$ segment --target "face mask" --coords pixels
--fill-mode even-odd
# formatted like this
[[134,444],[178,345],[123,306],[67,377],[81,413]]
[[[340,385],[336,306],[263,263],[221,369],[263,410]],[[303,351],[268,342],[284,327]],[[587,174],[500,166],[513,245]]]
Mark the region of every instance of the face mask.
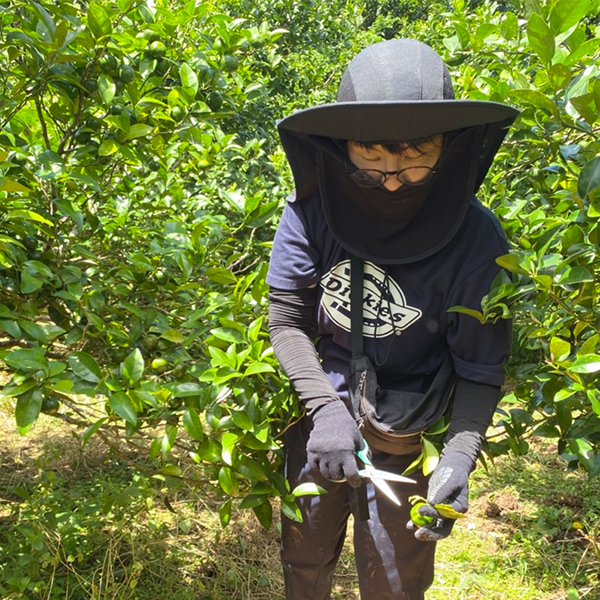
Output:
[[392,221],[403,227],[409,224],[411,220],[417,213],[423,205],[434,184],[435,176],[423,185],[415,186],[403,185],[395,191],[387,190],[383,185],[372,188],[362,188],[355,183],[346,175],[348,186],[344,185],[344,188],[354,187],[349,196],[359,209],[366,214]]

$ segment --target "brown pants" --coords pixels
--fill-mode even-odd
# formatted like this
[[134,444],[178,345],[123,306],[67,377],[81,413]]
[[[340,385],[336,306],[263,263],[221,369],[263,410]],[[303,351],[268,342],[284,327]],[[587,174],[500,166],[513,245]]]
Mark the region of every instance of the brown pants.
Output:
[[[389,483],[403,505],[398,507],[376,489],[371,482],[363,480],[366,485],[370,519],[362,522],[358,520],[357,492],[345,483],[334,483],[323,478],[320,474],[309,469],[305,455],[289,446],[286,453],[286,476],[293,490],[299,483],[314,482],[327,490],[328,494],[301,497],[297,500],[304,519],[301,524],[282,517],[282,533],[281,556],[283,565],[287,600],[329,600],[333,575],[345,538],[347,519],[351,513],[354,517],[354,549],[362,600],[423,600],[425,592],[432,584],[435,543],[417,541],[412,531],[405,529],[410,518],[408,497],[417,494],[426,497],[427,479],[419,472],[410,475],[417,480],[417,484]],[[373,452],[373,462],[376,468],[401,474],[416,456],[397,456]]]

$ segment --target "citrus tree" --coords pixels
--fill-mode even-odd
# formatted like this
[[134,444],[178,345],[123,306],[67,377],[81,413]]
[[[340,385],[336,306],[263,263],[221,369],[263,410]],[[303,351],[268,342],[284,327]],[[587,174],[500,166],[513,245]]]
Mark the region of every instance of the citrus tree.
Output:
[[513,277],[502,274],[479,310],[456,307],[483,321],[513,316],[515,343],[509,371],[509,393],[505,396],[498,424],[503,432],[491,438],[487,449],[492,455],[505,452],[526,453],[531,435],[554,439],[559,453],[574,467],[584,468],[591,478],[600,474],[600,393],[598,386],[600,367],[600,262],[599,258],[600,180],[600,32],[597,0],[564,0],[503,3],[501,11],[496,4],[482,3],[473,11],[465,1],[456,0],[449,11],[428,22],[418,35],[441,50],[454,71],[459,97],[510,103],[522,110],[494,165],[480,196],[499,215],[514,250],[498,261]]
[[[263,110],[279,58],[273,42],[285,32],[271,30],[266,23],[248,24],[198,2],[91,2],[85,6],[65,0],[42,3],[15,0],[4,4],[0,12],[0,124],[0,304],[1,358],[12,377],[2,394],[15,400],[17,428],[24,435],[42,412],[52,413],[85,429],[84,440],[95,432],[113,444],[118,437],[146,445],[162,476],[174,482],[183,475],[181,457],[190,457],[207,486],[228,497],[246,497],[244,506],[254,508],[263,523],[270,522],[269,496],[287,496],[290,490],[278,471],[280,419],[294,414],[286,384],[276,372],[264,325],[266,263],[271,232],[267,226],[279,206],[279,176],[265,158],[270,150],[263,130],[250,134],[249,114]],[[228,522],[232,502],[223,503],[222,522]],[[245,180],[243,192],[236,182]]]

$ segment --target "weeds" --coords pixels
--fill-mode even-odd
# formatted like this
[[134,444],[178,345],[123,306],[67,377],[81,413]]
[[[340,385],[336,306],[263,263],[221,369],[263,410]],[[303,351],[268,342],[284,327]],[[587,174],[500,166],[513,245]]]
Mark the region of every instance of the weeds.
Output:
[[[14,433],[9,417],[0,426],[4,443],[0,450],[0,596],[5,600],[203,600],[280,600],[284,597],[279,561],[279,535],[277,525],[265,532],[251,513],[222,530],[216,501],[198,490],[169,486],[167,482],[146,477],[130,465],[140,458],[133,456],[125,463],[101,446],[90,444],[83,452],[78,439],[62,424],[47,418],[24,439]],[[527,457],[499,459],[487,472],[480,467],[473,476],[471,509],[467,519],[457,524],[451,537],[439,544],[436,578],[426,600],[600,600],[600,481],[589,482],[580,472],[568,473],[563,463],[541,445]],[[359,600],[349,532],[334,582],[333,600]]]

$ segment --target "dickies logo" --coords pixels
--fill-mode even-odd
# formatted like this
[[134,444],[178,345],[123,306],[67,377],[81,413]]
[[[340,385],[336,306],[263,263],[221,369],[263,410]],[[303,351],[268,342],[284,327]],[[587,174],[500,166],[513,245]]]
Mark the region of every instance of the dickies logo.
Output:
[[[363,327],[364,335],[368,337],[384,337],[394,334],[398,335],[421,317],[422,313],[419,309],[407,306],[405,296],[398,284],[380,268],[369,262],[365,262],[363,304]],[[341,328],[350,331],[351,318],[350,307],[350,261],[346,260],[337,264],[331,271],[324,276],[320,283],[324,291],[323,297],[321,302],[328,316]]]

